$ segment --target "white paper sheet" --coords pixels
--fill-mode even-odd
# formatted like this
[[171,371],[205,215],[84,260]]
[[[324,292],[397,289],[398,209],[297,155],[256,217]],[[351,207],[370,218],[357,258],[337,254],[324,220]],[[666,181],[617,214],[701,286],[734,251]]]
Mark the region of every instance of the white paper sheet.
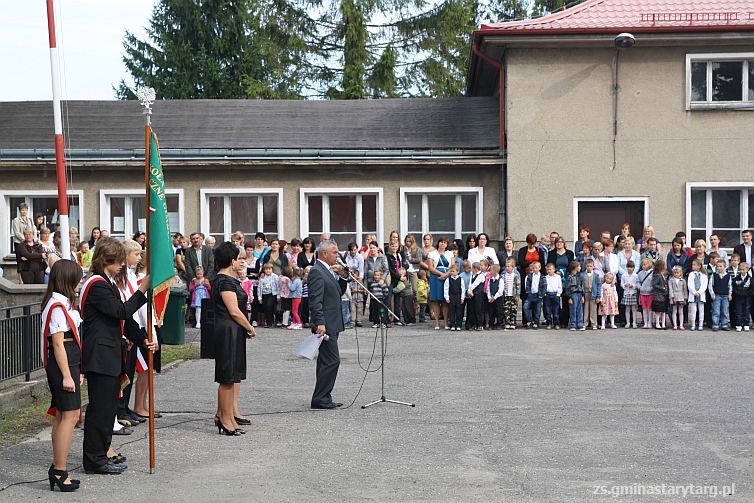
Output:
[[316,334],[312,334],[303,341],[299,346],[296,351],[296,355],[302,356],[311,360],[312,360],[315,354],[322,342],[323,338],[319,338]]
[[119,233],[121,233],[125,231],[125,217],[119,217],[115,216],[117,217],[113,217],[113,227],[112,232]]
[[138,231],[142,232],[146,232],[146,218],[142,219],[138,219],[137,222],[138,227]]

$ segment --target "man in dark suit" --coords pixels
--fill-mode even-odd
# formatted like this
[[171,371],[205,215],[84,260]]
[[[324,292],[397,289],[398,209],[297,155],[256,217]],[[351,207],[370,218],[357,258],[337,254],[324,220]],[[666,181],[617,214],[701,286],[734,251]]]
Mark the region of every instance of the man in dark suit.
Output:
[[741,262],[747,262],[751,266],[754,261],[754,249],[752,246],[752,230],[743,230],[742,233],[742,243],[734,247],[733,252],[739,255]]
[[203,244],[204,239],[204,235],[200,233],[191,233],[190,240],[192,246],[186,249],[184,259],[186,268],[186,272],[190,282],[197,276],[195,271],[198,266],[203,266],[205,276],[210,277],[214,274],[214,256],[212,248]]
[[317,334],[320,338],[327,334],[330,340],[323,340],[320,346],[317,360],[316,377],[316,383],[310,406],[315,409],[332,409],[342,406],[342,403],[332,401],[331,393],[337,377],[340,361],[337,342],[339,333],[344,330],[341,303],[341,297],[346,289],[347,281],[336,277],[332,270],[339,256],[337,243],[331,240],[324,240],[318,246],[318,259],[310,271],[308,278],[310,318],[313,333]]

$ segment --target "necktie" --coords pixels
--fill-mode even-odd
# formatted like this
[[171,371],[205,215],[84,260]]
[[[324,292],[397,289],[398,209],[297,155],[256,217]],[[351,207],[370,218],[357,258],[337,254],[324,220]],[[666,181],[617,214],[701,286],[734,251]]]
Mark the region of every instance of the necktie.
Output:
[[700,273],[696,272],[695,275],[694,282],[696,291],[699,291],[701,284]]

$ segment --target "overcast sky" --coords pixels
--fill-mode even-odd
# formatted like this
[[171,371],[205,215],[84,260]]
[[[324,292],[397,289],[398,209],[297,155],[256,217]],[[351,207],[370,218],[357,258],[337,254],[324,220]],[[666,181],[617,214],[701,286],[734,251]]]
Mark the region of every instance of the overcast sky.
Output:
[[[125,67],[121,60],[123,49],[122,42],[126,28],[142,40],[146,38],[144,27],[148,25],[155,0],[55,0],[57,43],[59,50],[61,91],[63,99],[80,100],[105,100],[116,99],[112,88],[122,77],[127,77]],[[52,100],[52,94],[46,8],[46,0],[0,0],[0,101]]]

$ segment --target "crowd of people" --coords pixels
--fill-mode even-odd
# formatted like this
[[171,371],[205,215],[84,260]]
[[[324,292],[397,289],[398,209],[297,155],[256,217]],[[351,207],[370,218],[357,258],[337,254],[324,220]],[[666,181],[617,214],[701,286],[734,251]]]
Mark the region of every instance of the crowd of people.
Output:
[[[664,328],[700,330],[749,330],[751,317],[751,231],[742,231],[742,241],[730,255],[720,247],[720,239],[716,234],[687,246],[685,233],[678,232],[664,250],[651,225],[644,228],[639,239],[633,239],[629,224],[624,224],[616,237],[606,230],[593,240],[590,228],[582,227],[572,249],[567,249],[565,239],[555,232],[545,236],[527,235],[525,246],[517,248],[514,240],[506,236],[499,251],[489,246],[489,236],[483,232],[463,240],[423,234],[421,247],[411,233],[401,240],[398,231],[392,231],[385,249],[374,234],[368,235],[364,244],[348,243],[333,271],[350,281],[341,302],[345,328],[368,325],[374,327],[434,322],[435,330],[510,330],[516,327],[577,330],[625,327]],[[237,275],[249,299],[246,311],[253,326],[299,329],[309,327],[307,276],[316,259],[316,243],[310,238],[293,238],[290,242],[256,233],[253,241],[246,241],[243,233],[235,232],[230,241],[244,251],[244,266]],[[188,239],[175,234],[176,269],[192,292],[191,308],[201,310],[201,300],[209,296],[214,240],[196,232]],[[189,311],[187,321],[200,327],[200,318]],[[319,241],[330,239],[324,233]]]

